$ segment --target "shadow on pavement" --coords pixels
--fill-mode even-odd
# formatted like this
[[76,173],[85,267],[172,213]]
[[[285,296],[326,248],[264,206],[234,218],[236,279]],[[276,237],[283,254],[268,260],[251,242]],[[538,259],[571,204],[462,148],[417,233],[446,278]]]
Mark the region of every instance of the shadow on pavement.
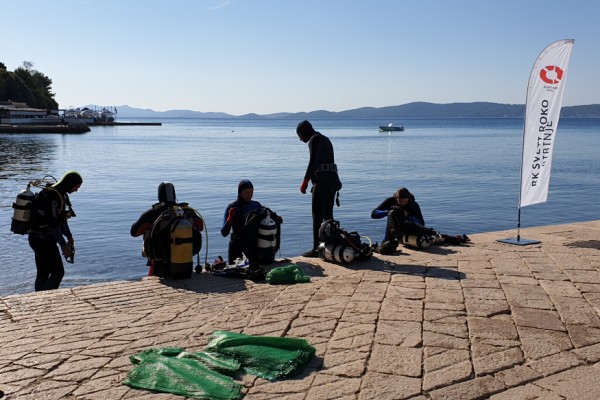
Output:
[[600,240],[588,240],[586,241],[577,241],[565,244],[569,247],[587,248],[600,249]]

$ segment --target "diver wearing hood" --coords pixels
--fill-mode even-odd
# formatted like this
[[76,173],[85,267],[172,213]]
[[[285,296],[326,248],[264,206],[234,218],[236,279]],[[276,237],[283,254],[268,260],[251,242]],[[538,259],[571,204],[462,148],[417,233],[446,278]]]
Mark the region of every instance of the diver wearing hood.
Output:
[[[152,265],[152,261],[148,256],[148,252],[146,246],[153,226],[155,222],[161,215],[165,211],[178,205],[174,186],[171,182],[166,181],[159,183],[158,190],[158,203],[153,204],[151,208],[144,212],[132,226],[130,232],[131,236],[136,237],[143,235],[144,239],[142,249],[142,255],[148,258],[148,265]],[[168,260],[153,260],[154,264],[151,269],[151,275],[164,277],[170,274],[170,268]],[[202,231],[204,225],[201,219],[195,217],[194,222],[194,227],[196,231]],[[180,204],[188,206],[185,202]],[[165,240],[170,240],[170,238],[165,238]]]
[[239,182],[236,200],[231,203],[227,206],[225,211],[221,233],[224,238],[231,233],[228,248],[228,260],[229,264],[234,264],[236,258],[242,258],[244,253],[248,260],[252,263],[256,262],[257,256],[256,236],[251,237],[244,229],[244,217],[247,213],[260,210],[262,206],[258,201],[252,200],[254,188],[251,181],[246,179]]
[[317,249],[319,244],[319,230],[322,222],[333,218],[333,208],[336,192],[340,190],[342,185],[338,175],[337,168],[335,163],[333,147],[330,140],[319,132],[315,131],[309,121],[304,120],[299,123],[296,130],[297,135],[301,141],[308,144],[309,152],[309,161],[300,189],[301,193],[305,194],[307,189],[308,183],[312,181],[312,208],[313,240],[312,249],[303,253],[302,256],[309,257],[318,257]]
[[71,204],[68,194],[78,191],[83,182],[81,175],[74,171],[68,171],[60,181],[50,187],[43,189],[36,197],[32,205],[32,227],[28,238],[30,247],[34,250],[37,273],[34,287],[36,291],[49,290],[58,288],[64,276],[64,267],[62,259],[57,247],[57,243],[66,259],[74,256],[74,239],[67,222],[68,218],[75,215],[71,208]]
[[387,223],[383,242],[391,240],[397,240],[401,235],[413,233],[413,226],[415,223],[421,226],[425,226],[425,222],[419,205],[416,201],[414,196],[408,189],[401,187],[395,192],[393,196],[387,198],[372,211],[371,216],[372,219],[379,219],[387,217]]

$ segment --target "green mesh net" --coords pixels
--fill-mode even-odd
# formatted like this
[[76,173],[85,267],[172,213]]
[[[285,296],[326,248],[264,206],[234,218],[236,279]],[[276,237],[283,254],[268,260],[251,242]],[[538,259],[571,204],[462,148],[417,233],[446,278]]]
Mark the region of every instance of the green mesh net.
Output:
[[211,336],[204,352],[190,353],[181,348],[166,348],[145,350],[130,357],[131,362],[136,366],[128,374],[123,383],[134,388],[171,393],[196,399],[235,400],[241,397],[242,386],[234,381],[232,376],[240,370],[270,380],[292,376],[301,372],[315,355],[315,349],[304,339],[277,337],[260,337],[225,331],[215,331]]
[[220,360],[208,354],[198,353],[189,353],[180,348],[148,349],[129,358],[136,367],[129,372],[123,383],[134,388],[165,392],[198,399],[232,400],[239,399],[241,395],[241,385],[233,381],[231,377],[220,372],[232,374],[241,366],[235,360],[227,359]]
[[298,265],[294,264],[288,264],[288,265],[272,268],[266,275],[266,281],[271,284],[303,283],[310,282],[310,277],[306,275],[302,269]]
[[280,337],[269,337],[253,336],[225,331],[215,331],[211,337],[207,346],[205,352],[231,358],[240,362],[244,371],[262,378],[272,380],[279,378],[292,376],[301,372],[315,355],[315,348],[303,339]]

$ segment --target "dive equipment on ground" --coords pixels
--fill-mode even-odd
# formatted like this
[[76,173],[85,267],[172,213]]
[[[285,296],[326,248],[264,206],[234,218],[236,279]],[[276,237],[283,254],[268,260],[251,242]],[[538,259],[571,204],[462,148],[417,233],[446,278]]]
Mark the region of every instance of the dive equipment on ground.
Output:
[[317,250],[320,258],[321,258],[327,261],[333,261],[343,263],[347,263],[351,262],[355,259],[356,255],[355,251],[352,247],[343,245],[330,243],[320,242]]
[[[322,223],[319,230],[319,237],[320,243],[317,249],[319,257],[327,261],[333,261],[341,263],[347,263],[351,262],[355,259],[364,260],[369,258],[373,252],[373,246],[369,237],[361,236],[356,232],[348,232],[340,227],[339,221],[331,219]],[[363,243],[360,238],[366,238],[367,242]]]
[[397,249],[399,242],[395,239],[391,239],[389,240],[385,240],[382,242],[380,246],[375,246],[377,252],[383,255],[389,255],[395,252]]
[[403,235],[400,235],[400,242],[406,246],[422,249],[420,248],[427,248],[434,242],[434,237],[432,236],[421,234],[407,234]]
[[266,272],[259,264],[251,264],[245,256],[242,258],[237,258],[233,264],[227,265],[221,256],[218,257],[212,265],[206,265],[206,270],[217,276],[225,276],[246,278],[255,281],[265,280]]

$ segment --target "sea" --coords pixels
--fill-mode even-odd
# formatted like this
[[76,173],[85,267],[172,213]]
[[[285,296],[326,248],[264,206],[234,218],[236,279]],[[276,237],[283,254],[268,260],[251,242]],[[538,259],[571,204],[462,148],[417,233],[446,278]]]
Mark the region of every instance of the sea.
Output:
[[[276,257],[294,257],[311,247],[311,197],[299,191],[309,157],[307,145],[299,141],[294,129],[299,121],[288,119],[189,119],[137,120],[119,118],[124,122],[162,122],[161,126],[128,126],[94,127],[87,134],[0,134],[0,297],[32,292],[36,271],[33,252],[28,245],[27,236],[10,232],[13,202],[29,181],[49,176],[59,179],[69,170],[76,170],[83,176],[84,184],[71,198],[76,217],[68,220],[76,242],[75,263],[65,263],[65,274],[61,288],[122,280],[138,280],[147,275],[146,259],[141,256],[142,239],[129,236],[132,223],[157,200],[157,186],[165,180],[174,183],[178,201],[186,202],[200,212],[206,223],[199,263],[212,263],[220,254],[226,259],[228,238],[220,236],[225,207],[236,198],[239,180],[250,179],[254,185],[254,199],[283,217],[281,249]],[[334,208],[334,216],[345,230],[359,232],[364,241],[381,242],[386,220],[372,220],[369,213],[382,201],[404,185],[414,194],[421,207],[427,225],[444,234],[467,234],[514,229],[514,237],[517,231],[523,128],[523,120],[510,118],[453,118],[449,119],[408,119],[393,122],[406,128],[404,132],[378,132],[378,126],[391,122],[368,119],[313,119],[313,127],[331,139],[343,187],[340,192],[340,206]],[[521,228],[600,219],[600,119],[562,118],[556,134],[548,200],[544,203],[521,208]]]

